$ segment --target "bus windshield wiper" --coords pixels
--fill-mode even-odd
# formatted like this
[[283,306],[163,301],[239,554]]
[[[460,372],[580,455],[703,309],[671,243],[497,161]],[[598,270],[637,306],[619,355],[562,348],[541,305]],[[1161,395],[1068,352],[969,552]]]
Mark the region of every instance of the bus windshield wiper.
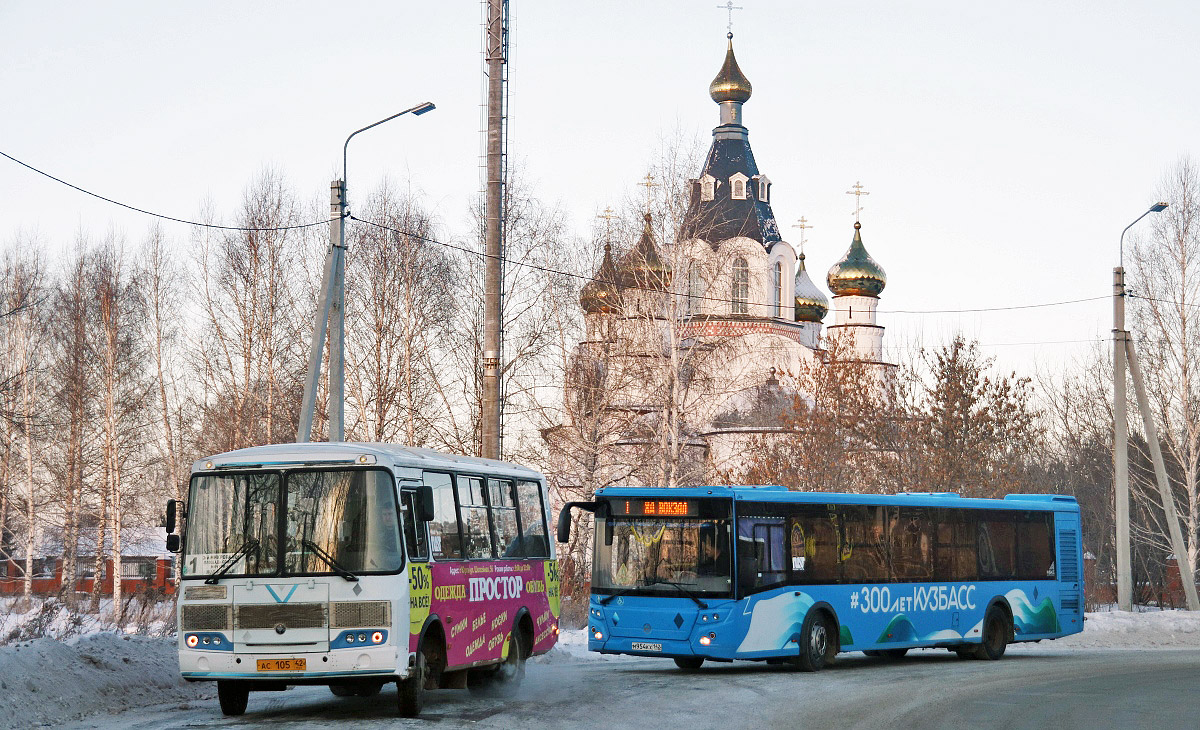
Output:
[[708,609],[707,604],[685,588],[679,583],[665,579],[659,578],[645,580],[643,586],[649,586],[657,584],[667,584],[676,588],[684,595],[695,602],[701,609]]
[[306,548],[324,562],[339,575],[348,581],[359,581],[358,577],[352,573],[316,544],[308,539],[303,539],[300,544]]
[[639,586],[630,586],[602,598],[598,601],[602,605],[606,605],[616,598],[630,593],[635,590]]
[[256,538],[250,537],[208,578],[204,582],[211,585],[216,585],[220,577],[231,570],[240,558],[252,550],[256,550],[259,546],[259,542]]

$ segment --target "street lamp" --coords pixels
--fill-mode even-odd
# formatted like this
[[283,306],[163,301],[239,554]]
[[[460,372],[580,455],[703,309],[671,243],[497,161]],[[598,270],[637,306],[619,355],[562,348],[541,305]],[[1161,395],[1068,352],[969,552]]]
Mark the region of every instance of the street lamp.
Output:
[[329,442],[344,441],[344,280],[345,268],[344,221],[348,214],[346,197],[347,157],[349,141],[360,133],[407,114],[420,115],[436,109],[432,102],[424,102],[357,130],[348,136],[343,147],[343,177],[331,183],[330,247],[326,255],[321,288],[310,347],[308,368],[297,433],[297,443],[310,441],[315,409],[315,401],[322,352],[326,337],[327,325],[330,344],[329,375]]
[[1114,317],[1113,340],[1114,368],[1114,473],[1117,568],[1117,591],[1118,609],[1128,611],[1132,610],[1132,580],[1131,576],[1127,426],[1126,366],[1128,333],[1125,329],[1125,293],[1123,258],[1123,241],[1125,233],[1148,214],[1161,212],[1169,206],[1167,202],[1157,202],[1121,231],[1119,264],[1113,271],[1113,307]]

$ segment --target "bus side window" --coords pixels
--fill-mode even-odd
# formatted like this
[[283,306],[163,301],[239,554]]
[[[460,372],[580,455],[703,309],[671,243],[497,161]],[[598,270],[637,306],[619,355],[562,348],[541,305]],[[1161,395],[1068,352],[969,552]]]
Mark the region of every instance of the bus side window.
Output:
[[494,556],[491,538],[491,532],[483,479],[478,477],[458,476],[457,481],[457,491],[461,522],[465,544],[465,556],[469,559],[489,559]]
[[1052,514],[1040,512],[1028,512],[1018,517],[1017,530],[1017,542],[1019,550],[1018,577],[1025,579],[1044,579],[1056,577],[1055,557],[1051,526]]
[[793,579],[801,583],[837,583],[840,577],[840,569],[837,556],[838,542],[836,522],[823,512],[815,515],[791,518],[789,531],[791,552],[791,567]]
[[991,513],[982,515],[978,523],[977,538],[979,573],[980,579],[1010,579],[1016,577],[1015,552],[1016,543],[1015,526],[1009,515]]
[[933,580],[932,539],[932,526],[927,509],[917,508],[896,507],[888,508],[889,518],[889,549],[892,578],[898,582],[927,582]]
[[435,559],[459,559],[463,558],[452,477],[447,473],[423,472],[423,482],[432,488],[434,497],[434,519],[428,523],[428,530],[430,554]]
[[514,553],[513,557],[550,557],[549,544],[546,535],[546,531],[540,486],[537,482],[522,481],[517,483],[516,488],[519,523],[521,534],[520,545]]
[[977,569],[975,527],[970,511],[961,509],[943,509],[937,511],[936,542],[935,552],[936,560],[934,579],[938,581],[968,581],[977,579]]
[[409,560],[427,560],[429,555],[426,524],[416,519],[415,500],[415,492],[404,489],[401,493],[401,505],[403,516],[405,543]]
[[843,526],[843,544],[841,549],[845,581],[849,583],[875,583],[888,581],[888,570],[884,540],[883,508],[878,506],[843,506],[839,510]]
[[493,528],[493,539],[497,552],[504,557],[513,557],[514,546],[518,544],[517,522],[513,491],[514,487],[512,482],[505,480],[488,479],[489,492],[488,496]]

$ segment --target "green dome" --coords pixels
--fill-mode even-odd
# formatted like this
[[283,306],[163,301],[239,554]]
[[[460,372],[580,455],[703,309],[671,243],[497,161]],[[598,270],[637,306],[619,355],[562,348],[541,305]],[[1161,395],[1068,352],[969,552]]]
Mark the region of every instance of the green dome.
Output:
[[859,296],[878,297],[886,285],[886,275],[883,269],[867,252],[863,244],[860,231],[862,224],[856,222],[854,238],[848,250],[840,260],[832,266],[827,275],[827,285],[834,296]]

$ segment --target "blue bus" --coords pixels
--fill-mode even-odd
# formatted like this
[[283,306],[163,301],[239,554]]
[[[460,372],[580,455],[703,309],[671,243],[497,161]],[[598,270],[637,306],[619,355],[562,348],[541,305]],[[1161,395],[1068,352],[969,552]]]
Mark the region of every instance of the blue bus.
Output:
[[705,661],[754,660],[788,664],[813,672],[831,663],[839,652],[854,651],[897,659],[913,648],[946,648],[964,658],[999,659],[1009,643],[1057,638],[1081,631],[1084,622],[1080,512],[1076,500],[1070,496],[1013,494],[1001,499],[965,498],[953,493],[907,493],[888,496],[790,491],[779,486],[678,488],[616,487],[597,490],[594,502],[569,502],[559,515],[558,541],[567,542],[574,508],[595,513],[595,530],[589,624],[589,650],[603,653],[672,658],[681,670],[698,670]]

